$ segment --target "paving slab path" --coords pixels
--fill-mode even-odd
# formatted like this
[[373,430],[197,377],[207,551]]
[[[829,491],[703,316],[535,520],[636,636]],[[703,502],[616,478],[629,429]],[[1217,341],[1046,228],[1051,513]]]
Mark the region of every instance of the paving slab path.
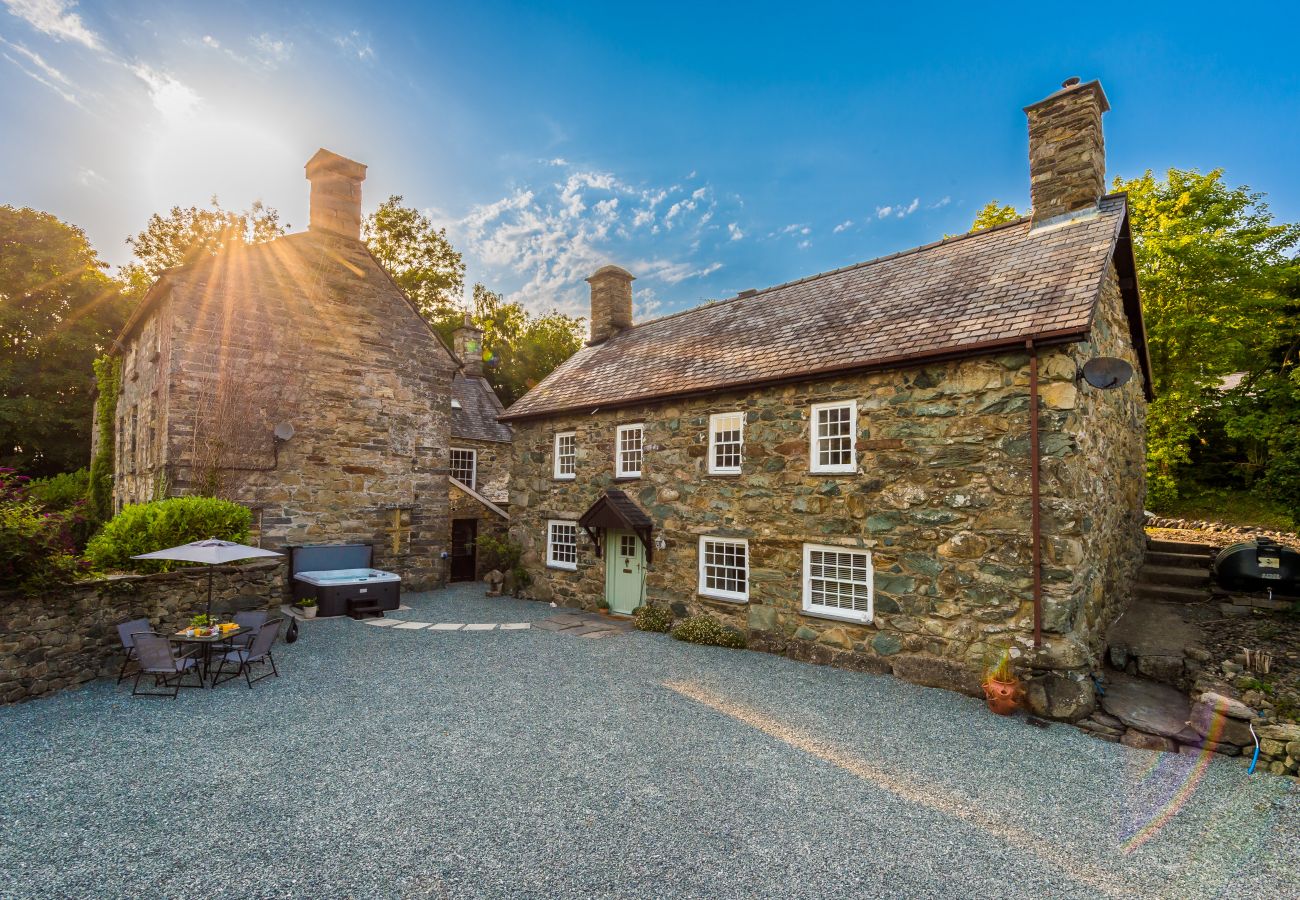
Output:
[[852,898],[1293,897],[1299,895],[1300,793],[1285,779],[1249,776],[1231,760],[1146,752],[1096,740],[1067,725],[1040,729],[993,715],[971,698],[878,676],[804,664],[767,654],[696,646],[633,630],[614,640],[586,640],[536,627],[509,633],[501,623],[540,623],[562,613],[543,603],[483,599],[478,585],[410,597],[410,620],[499,626],[473,635],[363,626],[345,619],[305,625],[298,643],[276,649],[281,678],[182,692],[178,701],[135,698],[110,680],[0,711],[5,778],[0,780],[0,897],[567,897]]

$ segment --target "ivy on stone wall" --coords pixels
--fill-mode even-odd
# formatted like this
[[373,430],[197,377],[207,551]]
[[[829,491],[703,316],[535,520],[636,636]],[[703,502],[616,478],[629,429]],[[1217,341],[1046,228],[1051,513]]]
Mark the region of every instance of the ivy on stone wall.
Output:
[[98,521],[107,521],[112,515],[116,409],[121,377],[121,359],[115,356],[104,356],[94,361],[93,366],[98,392],[95,411],[95,426],[98,430],[98,445],[90,467],[89,499],[91,508]]

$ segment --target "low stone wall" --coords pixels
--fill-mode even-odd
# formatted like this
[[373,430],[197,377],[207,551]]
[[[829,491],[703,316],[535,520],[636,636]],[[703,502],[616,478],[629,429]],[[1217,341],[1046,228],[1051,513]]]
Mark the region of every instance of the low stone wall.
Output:
[[[101,676],[115,675],[123,658],[117,623],[146,617],[157,632],[168,633],[186,625],[192,615],[203,612],[207,604],[208,569],[196,567],[168,573],[140,576],[121,576],[73,584],[36,597],[7,593],[0,594],[0,703],[20,702],[76,686]],[[261,560],[250,564],[219,567],[213,572],[213,610],[226,616],[245,609],[278,608],[283,599],[284,565],[283,560]]]

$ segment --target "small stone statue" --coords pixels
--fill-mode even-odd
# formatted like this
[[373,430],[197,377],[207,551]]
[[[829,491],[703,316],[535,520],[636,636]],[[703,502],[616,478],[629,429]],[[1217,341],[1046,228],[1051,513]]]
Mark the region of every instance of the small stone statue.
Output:
[[484,575],[483,581],[487,586],[487,596],[501,596],[505,577],[503,573],[498,570],[494,569]]

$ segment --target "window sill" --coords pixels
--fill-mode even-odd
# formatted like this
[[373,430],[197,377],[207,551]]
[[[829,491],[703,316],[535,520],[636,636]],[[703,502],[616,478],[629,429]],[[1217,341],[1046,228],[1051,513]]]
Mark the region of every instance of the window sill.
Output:
[[577,565],[565,565],[548,562],[546,568],[558,571],[564,571],[573,572],[577,571]]
[[718,601],[739,605],[746,605],[750,602],[747,597],[742,598],[738,597],[730,597],[705,593],[701,591],[697,591],[697,596],[705,600]]
[[569,482],[576,481],[576,475],[561,475],[559,476],[553,476],[553,481],[560,482]]
[[852,469],[830,469],[826,470],[810,469],[808,474],[819,475],[856,475],[860,473],[856,466]]
[[634,475],[617,475],[614,479],[615,483],[622,482],[627,482],[640,480],[642,476],[639,473]]
[[815,610],[804,607],[800,610],[800,614],[807,617],[867,625],[872,623],[873,616],[868,614],[859,614],[839,612],[832,610]]
[[725,478],[737,478],[742,476],[743,472],[737,471],[715,472],[710,471],[706,473],[708,477]]

